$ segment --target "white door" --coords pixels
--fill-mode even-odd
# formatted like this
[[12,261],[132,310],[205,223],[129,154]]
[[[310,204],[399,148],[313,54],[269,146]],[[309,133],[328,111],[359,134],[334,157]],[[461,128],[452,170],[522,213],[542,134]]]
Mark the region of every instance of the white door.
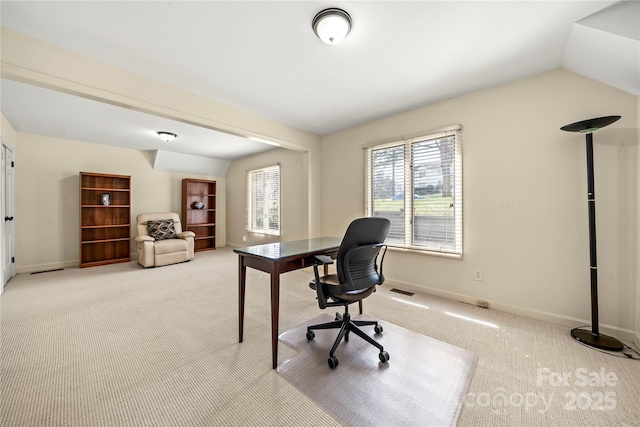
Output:
[[13,195],[14,191],[14,180],[13,153],[9,148],[3,145],[2,148],[2,153],[3,197],[4,216],[2,223],[2,290],[8,280],[15,275],[15,236],[14,231],[15,226],[14,217],[14,199]]

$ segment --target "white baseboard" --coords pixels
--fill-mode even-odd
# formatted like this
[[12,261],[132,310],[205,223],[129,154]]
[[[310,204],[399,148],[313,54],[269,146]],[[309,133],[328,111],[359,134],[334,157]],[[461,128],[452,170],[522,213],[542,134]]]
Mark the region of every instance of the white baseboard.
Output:
[[[16,268],[16,273],[26,273],[41,272],[58,269],[74,267],[78,268],[80,266],[80,262],[79,258],[74,260],[70,260],[59,262],[40,264],[27,265],[21,266]],[[136,261],[138,256],[137,252],[130,254],[131,261]]]
[[[16,268],[16,274],[23,273],[27,273],[40,272],[65,268],[75,267],[79,267],[80,263],[79,259],[74,260],[70,260],[61,262],[57,262],[41,264],[37,264],[20,266]],[[138,254],[135,252],[130,254],[131,261],[137,261]],[[218,245],[215,249],[225,247],[225,245]]]
[[[592,324],[590,320],[574,318],[553,313],[544,312],[527,308],[513,306],[496,301],[487,300],[482,298],[483,301],[488,301],[490,309],[513,314],[532,319],[556,324],[571,328]],[[435,296],[466,303],[476,305],[479,298],[405,282],[389,279],[384,283],[395,286],[405,290],[424,293]],[[631,330],[604,324],[600,324],[600,329],[603,334],[610,335],[628,343],[634,343],[637,348],[640,343],[640,333]]]
[[41,272],[45,271],[54,270],[71,267],[79,267],[79,260],[71,260],[69,261],[40,264],[27,265],[16,267],[16,274],[25,273]]

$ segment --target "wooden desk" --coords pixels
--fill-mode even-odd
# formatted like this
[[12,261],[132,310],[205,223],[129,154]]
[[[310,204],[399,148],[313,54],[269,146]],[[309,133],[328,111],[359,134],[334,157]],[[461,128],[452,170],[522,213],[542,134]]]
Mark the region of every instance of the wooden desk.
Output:
[[246,267],[250,267],[270,274],[271,300],[272,357],[272,366],[274,370],[277,366],[278,338],[279,304],[280,274],[313,265],[313,256],[321,254],[335,257],[339,248],[342,238],[330,237],[315,238],[295,241],[266,244],[234,249],[239,256],[239,342],[243,341],[244,310],[246,275]]

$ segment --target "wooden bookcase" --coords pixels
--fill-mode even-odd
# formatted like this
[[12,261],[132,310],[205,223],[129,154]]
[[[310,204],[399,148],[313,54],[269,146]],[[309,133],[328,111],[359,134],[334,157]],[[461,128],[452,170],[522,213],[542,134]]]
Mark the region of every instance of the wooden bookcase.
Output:
[[[130,176],[80,172],[80,268],[130,261],[130,234],[131,224],[130,220],[131,184]],[[109,204],[103,204],[103,194],[109,194]]]
[[[182,218],[184,231],[193,231],[195,235],[194,241],[195,251],[212,250],[216,248],[216,181],[203,180],[186,178],[182,180]],[[199,202],[203,203],[204,207],[201,209],[197,209],[193,206]]]

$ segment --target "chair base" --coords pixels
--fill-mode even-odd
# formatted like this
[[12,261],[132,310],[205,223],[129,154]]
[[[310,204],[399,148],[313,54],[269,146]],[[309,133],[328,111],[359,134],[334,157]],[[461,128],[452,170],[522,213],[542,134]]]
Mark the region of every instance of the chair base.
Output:
[[329,366],[333,369],[338,365],[338,361],[334,354],[342,340],[348,341],[350,332],[352,332],[380,350],[379,358],[382,363],[386,363],[389,359],[388,353],[384,350],[383,346],[360,329],[359,326],[369,326],[374,325],[375,334],[380,334],[383,330],[381,325],[376,321],[352,320],[348,311],[348,306],[345,306],[345,311],[344,315],[336,314],[336,321],[313,325],[307,327],[307,339],[312,340],[315,336],[314,330],[329,329],[340,329],[339,333],[329,353]]

